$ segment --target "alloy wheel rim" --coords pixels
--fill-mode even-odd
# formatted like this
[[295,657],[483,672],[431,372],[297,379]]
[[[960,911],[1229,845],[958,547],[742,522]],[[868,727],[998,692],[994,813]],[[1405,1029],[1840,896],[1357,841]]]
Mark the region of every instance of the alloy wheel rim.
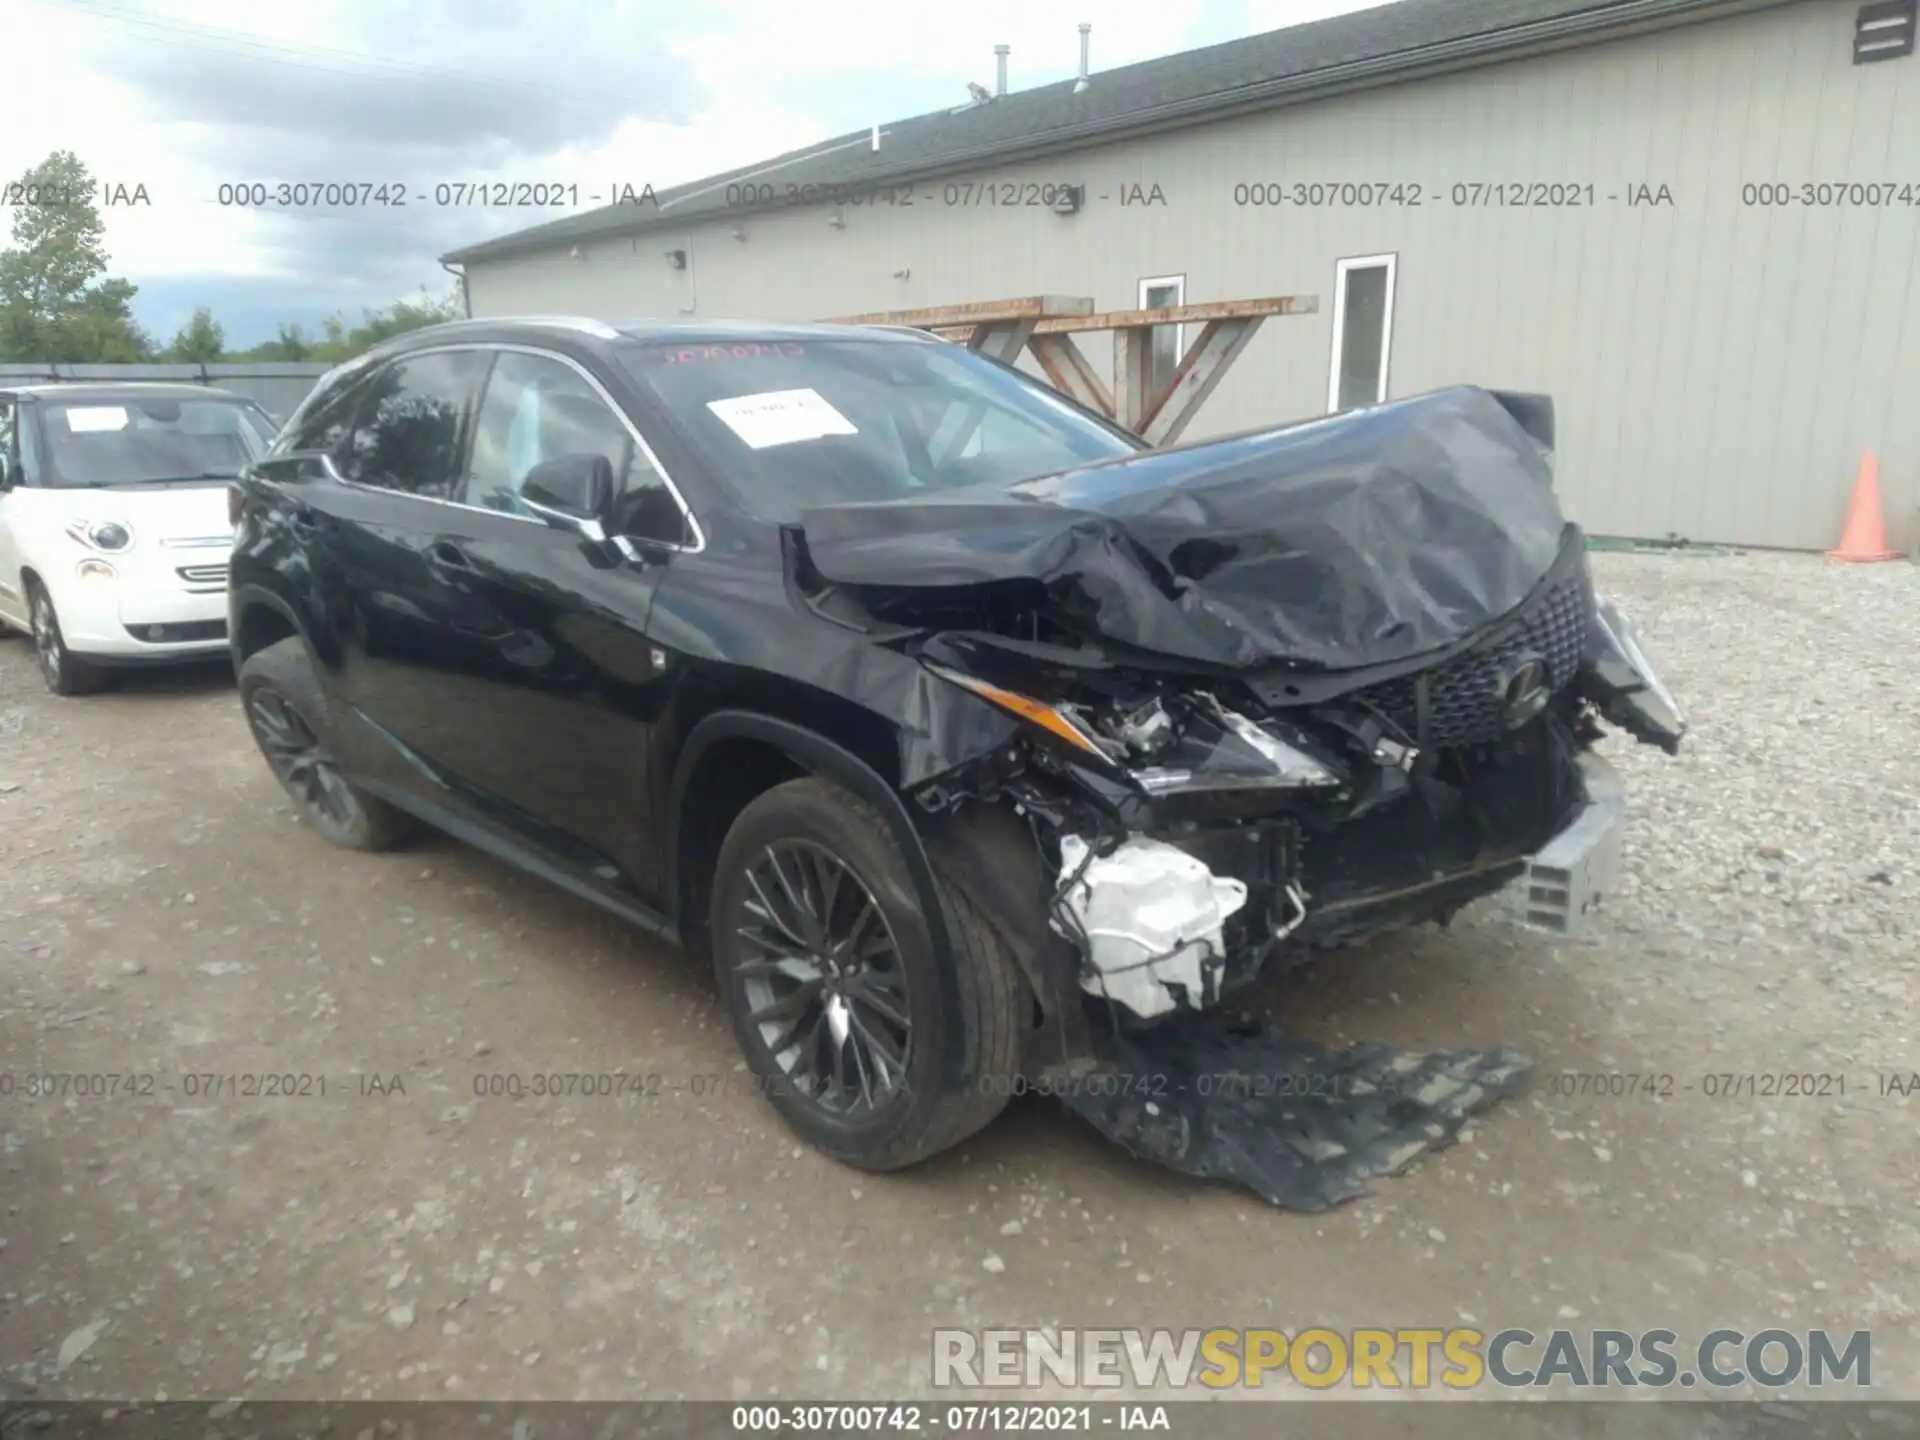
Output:
[[39,662],[44,674],[50,682],[57,682],[61,672],[61,642],[56,622],[50,608],[43,599],[36,599],[32,609],[32,630]]
[[771,843],[748,865],[734,928],[744,950],[734,967],[748,1006],[747,1018],[793,1088],[839,1119],[860,1118],[876,1113],[904,1089],[912,1052],[913,1026],[904,968],[893,930],[868,887],[845,861],[815,841],[792,839]]
[[315,814],[342,827],[351,825],[360,811],[332,754],[297,709],[277,692],[263,687],[255,690],[248,704],[249,717],[272,771],[296,801]]

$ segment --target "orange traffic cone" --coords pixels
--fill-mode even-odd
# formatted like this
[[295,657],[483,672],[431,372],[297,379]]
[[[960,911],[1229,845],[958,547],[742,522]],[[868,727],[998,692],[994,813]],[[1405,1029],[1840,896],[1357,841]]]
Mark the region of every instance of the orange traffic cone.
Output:
[[1881,500],[1877,480],[1877,457],[1871,449],[1863,454],[1840,545],[1826,552],[1828,559],[1856,563],[1898,560],[1898,553],[1887,548]]

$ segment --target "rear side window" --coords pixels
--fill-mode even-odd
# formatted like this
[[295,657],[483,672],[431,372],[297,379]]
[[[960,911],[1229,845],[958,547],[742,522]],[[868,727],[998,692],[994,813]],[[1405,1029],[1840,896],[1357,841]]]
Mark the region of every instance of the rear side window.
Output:
[[348,480],[434,499],[454,499],[460,483],[460,463],[464,424],[488,361],[482,351],[433,352],[397,362],[374,374],[362,389],[362,398],[339,465]]

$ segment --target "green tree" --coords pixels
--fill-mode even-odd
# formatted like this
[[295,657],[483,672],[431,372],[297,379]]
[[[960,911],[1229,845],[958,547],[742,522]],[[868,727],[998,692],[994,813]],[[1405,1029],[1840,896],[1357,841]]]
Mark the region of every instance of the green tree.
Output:
[[223,328],[215,321],[209,308],[201,307],[195,310],[188,323],[179,330],[165,353],[164,358],[170,362],[211,364],[221,361],[225,355],[225,340]]
[[310,360],[314,348],[298,325],[281,325],[275,340],[261,347],[263,359],[296,362]]
[[245,363],[264,362],[302,362],[314,359],[314,345],[298,325],[283,325],[279,329],[275,339],[263,342],[249,349],[229,353],[225,358],[229,361]]
[[139,363],[153,359],[154,345],[131,316],[130,302],[137,289],[129,282],[118,278],[103,280],[90,289],[77,307],[58,322],[48,354],[34,356],[63,362],[86,363]]
[[71,363],[146,359],[151,355],[152,344],[132,318],[130,304],[136,288],[124,280],[102,278],[107,267],[103,224],[96,204],[97,188],[88,168],[70,151],[56,151],[17,178],[22,203],[13,208],[12,246],[0,253],[0,358]]
[[324,338],[314,346],[311,359],[332,362],[344,361],[393,336],[462,317],[463,309],[457,291],[434,298],[422,287],[418,301],[401,300],[382,310],[364,310],[362,323],[350,327],[338,312],[323,323]]

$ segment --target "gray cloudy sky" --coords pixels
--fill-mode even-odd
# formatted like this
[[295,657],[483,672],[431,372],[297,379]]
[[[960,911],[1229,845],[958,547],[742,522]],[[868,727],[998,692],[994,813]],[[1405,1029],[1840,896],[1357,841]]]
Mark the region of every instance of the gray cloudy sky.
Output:
[[167,340],[198,304],[211,306],[235,348],[270,338],[282,322],[316,329],[321,318],[452,285],[435,257],[456,246],[573,212],[435,207],[246,210],[218,203],[221,183],[296,181],[404,186],[410,197],[442,182],[543,181],[578,184],[583,196],[616,184],[667,186],[863,127],[959,103],[971,78],[991,83],[995,43],[1011,43],[1014,88],[1070,76],[1078,59],[1078,21],[1091,20],[1096,70],[1361,7],[1361,0],[978,0],[961,7],[937,0],[701,0],[314,0],[269,6],[237,0],[0,0],[15,39],[0,102],[0,175],[12,178],[56,148],[74,149],[105,184],[144,185],[152,204],[106,210],[113,270],[141,286],[135,313],[156,338]]

